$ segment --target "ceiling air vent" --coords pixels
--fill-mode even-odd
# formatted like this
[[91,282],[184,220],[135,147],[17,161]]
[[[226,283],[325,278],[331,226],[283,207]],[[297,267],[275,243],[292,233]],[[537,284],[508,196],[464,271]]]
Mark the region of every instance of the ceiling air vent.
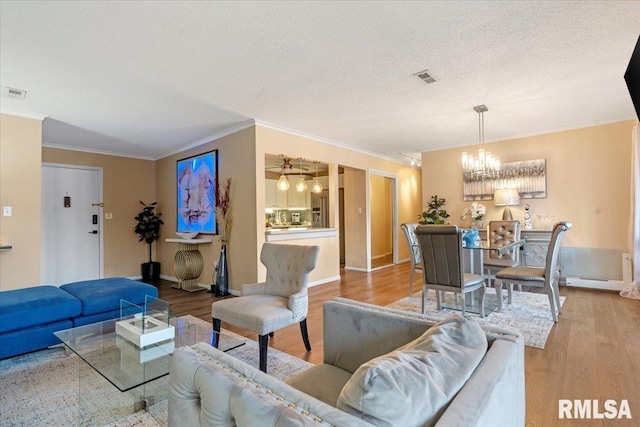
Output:
[[436,82],[436,79],[430,74],[428,70],[426,70],[413,74],[428,84]]
[[3,88],[3,95],[7,97],[17,99],[24,100],[26,96],[27,91],[19,89],[7,87]]

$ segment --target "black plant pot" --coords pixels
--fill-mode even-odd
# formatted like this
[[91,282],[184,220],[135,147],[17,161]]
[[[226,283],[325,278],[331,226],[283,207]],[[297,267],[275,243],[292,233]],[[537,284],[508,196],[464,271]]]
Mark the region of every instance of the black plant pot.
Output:
[[159,280],[160,276],[161,263],[157,262],[149,262],[141,264],[141,269],[142,281],[145,282],[151,281],[155,281]]

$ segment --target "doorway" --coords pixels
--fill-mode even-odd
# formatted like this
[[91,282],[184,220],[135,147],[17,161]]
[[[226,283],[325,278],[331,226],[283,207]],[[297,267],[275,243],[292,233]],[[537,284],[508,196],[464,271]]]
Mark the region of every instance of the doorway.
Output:
[[42,173],[41,266],[41,283],[59,285],[77,281],[103,278],[103,247],[102,224],[102,169],[70,165],[50,164],[43,164]]
[[375,270],[396,264],[395,233],[395,214],[394,210],[395,202],[395,178],[381,174],[371,172],[369,179],[370,234],[371,240],[370,270]]

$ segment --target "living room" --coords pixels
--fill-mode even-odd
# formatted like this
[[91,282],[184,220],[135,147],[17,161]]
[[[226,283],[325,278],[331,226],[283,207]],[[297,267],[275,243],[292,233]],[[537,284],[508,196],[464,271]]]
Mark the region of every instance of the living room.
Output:
[[[463,199],[463,178],[460,162],[462,151],[475,152],[478,146],[476,113],[454,96],[455,123],[466,131],[459,142],[419,146],[420,137],[429,141],[428,131],[408,143],[396,128],[397,146],[383,152],[335,142],[337,133],[319,134],[259,115],[249,115],[249,108],[218,129],[193,132],[201,123],[185,129],[180,145],[156,147],[158,151],[136,152],[118,136],[100,133],[123,118],[118,114],[101,126],[82,128],[78,121],[73,139],[61,140],[58,131],[68,131],[72,123],[42,108],[25,107],[3,96],[0,118],[0,206],[12,207],[12,216],[0,216],[0,242],[12,249],[0,252],[0,291],[34,287],[42,283],[42,171],[43,164],[82,166],[102,170],[102,207],[98,208],[101,234],[101,277],[140,278],[140,265],[148,260],[147,250],[133,231],[135,215],[140,211],[139,201],[156,202],[164,220],[161,237],[153,246],[153,259],[162,263],[162,291],[171,302],[187,299],[187,294],[169,287],[177,280],[174,262],[177,245],[164,240],[175,237],[177,217],[176,161],[217,149],[219,179],[232,178],[234,221],[228,256],[231,293],[239,296],[241,285],[264,280],[267,268],[260,262],[260,252],[265,242],[265,155],[278,155],[309,159],[330,165],[329,189],[338,193],[338,168],[345,167],[362,171],[367,180],[374,172],[395,178],[397,193],[395,242],[398,263],[385,271],[370,271],[365,262],[348,271],[340,268],[336,241],[322,241],[322,259],[310,276],[310,333],[314,350],[306,353],[295,328],[277,333],[273,348],[317,364],[322,361],[321,302],[340,296],[384,306],[406,296],[409,278],[408,263],[410,253],[398,226],[415,222],[433,194],[445,198],[450,223],[467,227],[467,222],[459,218],[471,203]],[[628,287],[624,258],[629,252],[629,219],[631,215],[632,145],[635,120],[629,93],[624,93],[626,104],[621,114],[591,115],[578,126],[550,126],[542,121],[542,116],[510,113],[508,100],[492,102],[475,95],[469,98],[489,104],[486,149],[499,155],[502,163],[546,159],[546,194],[545,198],[523,199],[511,208],[514,218],[523,222],[527,203],[535,228],[541,217],[572,221],[573,226],[562,242],[562,286],[568,278],[614,292]],[[585,334],[595,346],[604,336],[598,319],[613,327],[619,321],[638,325],[638,309],[612,292],[563,286],[560,294],[567,298],[559,323],[554,326],[545,350],[526,348],[527,424],[550,425],[579,425],[557,420],[557,402],[531,395],[560,387],[570,399],[629,399],[633,416],[640,412],[637,397],[631,395],[632,381],[622,379],[619,370],[632,371],[639,367],[628,358],[640,351],[637,339],[625,325],[611,335],[629,344],[616,346],[613,357],[624,368],[594,363],[588,346],[577,343],[576,335]],[[214,235],[211,243],[198,245],[205,262],[199,280],[201,287],[211,286],[222,243]],[[567,378],[554,382],[534,380],[544,362],[553,363],[560,359],[565,368],[577,363]],[[599,381],[614,372],[617,379],[603,388],[614,395],[596,394],[597,386],[575,376],[597,370]],[[360,254],[370,250],[369,205],[362,201]],[[204,313],[212,301],[210,294],[198,292],[188,296],[190,311]],[[56,28],[35,5],[23,10],[3,0],[3,14],[14,17],[24,10]],[[28,88],[27,99],[39,93],[19,81],[8,81],[17,74],[3,65],[2,86]],[[640,11],[632,5],[613,7],[615,17],[626,15],[625,24],[640,19]],[[485,221],[500,220],[504,208],[487,199]],[[517,122],[528,122],[527,131],[506,133],[501,127],[513,115]],[[106,148],[81,146],[84,138],[97,137],[107,142]],[[117,86],[117,79],[106,78],[102,70],[96,73],[110,89]],[[330,213],[330,228],[340,225],[338,210]],[[76,109],[87,109],[88,101],[79,93]],[[410,163],[399,151],[420,159],[421,167]],[[625,51],[627,63],[634,45],[612,49]],[[96,69],[108,61],[96,55]],[[217,114],[212,105],[205,105],[206,114]],[[619,92],[619,86],[606,86],[603,91]],[[368,123],[379,132],[378,117]],[[11,37],[6,38],[13,24],[1,47],[11,47]],[[419,121],[423,111],[413,113],[413,121]],[[163,133],[175,135],[181,132],[163,128]],[[603,310],[619,312],[620,320],[611,313],[603,314]],[[397,283],[397,289],[389,291],[389,282]],[[548,414],[535,414],[548,405]],[[78,65],[74,56],[67,66]],[[621,84],[624,69],[617,70]],[[98,13],[88,7],[82,13]],[[258,94],[250,102],[261,103]],[[177,120],[181,114],[164,116]],[[316,88],[310,99],[322,92]],[[447,98],[447,93],[439,92],[438,97]],[[166,97],[167,105],[177,99]]]

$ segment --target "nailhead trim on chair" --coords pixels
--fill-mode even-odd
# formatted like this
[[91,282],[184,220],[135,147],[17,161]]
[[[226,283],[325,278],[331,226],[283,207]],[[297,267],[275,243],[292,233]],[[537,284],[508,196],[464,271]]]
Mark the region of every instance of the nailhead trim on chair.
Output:
[[[205,359],[223,367],[223,369],[227,370],[237,375],[239,379],[244,379],[246,382],[251,384],[255,382],[253,379],[247,377],[245,374],[241,373],[232,367],[219,360],[212,357],[206,353],[194,347],[190,347],[189,350],[197,354],[201,359]],[[297,405],[293,402],[288,402],[282,397],[275,394],[272,390],[264,389],[262,384],[256,383],[255,388],[263,390],[265,394],[274,397],[276,401],[284,403],[290,408],[297,409]],[[313,417],[313,421],[317,423],[325,423],[329,427],[337,427],[323,421],[322,418],[312,414],[307,410],[300,410],[300,415]]]

